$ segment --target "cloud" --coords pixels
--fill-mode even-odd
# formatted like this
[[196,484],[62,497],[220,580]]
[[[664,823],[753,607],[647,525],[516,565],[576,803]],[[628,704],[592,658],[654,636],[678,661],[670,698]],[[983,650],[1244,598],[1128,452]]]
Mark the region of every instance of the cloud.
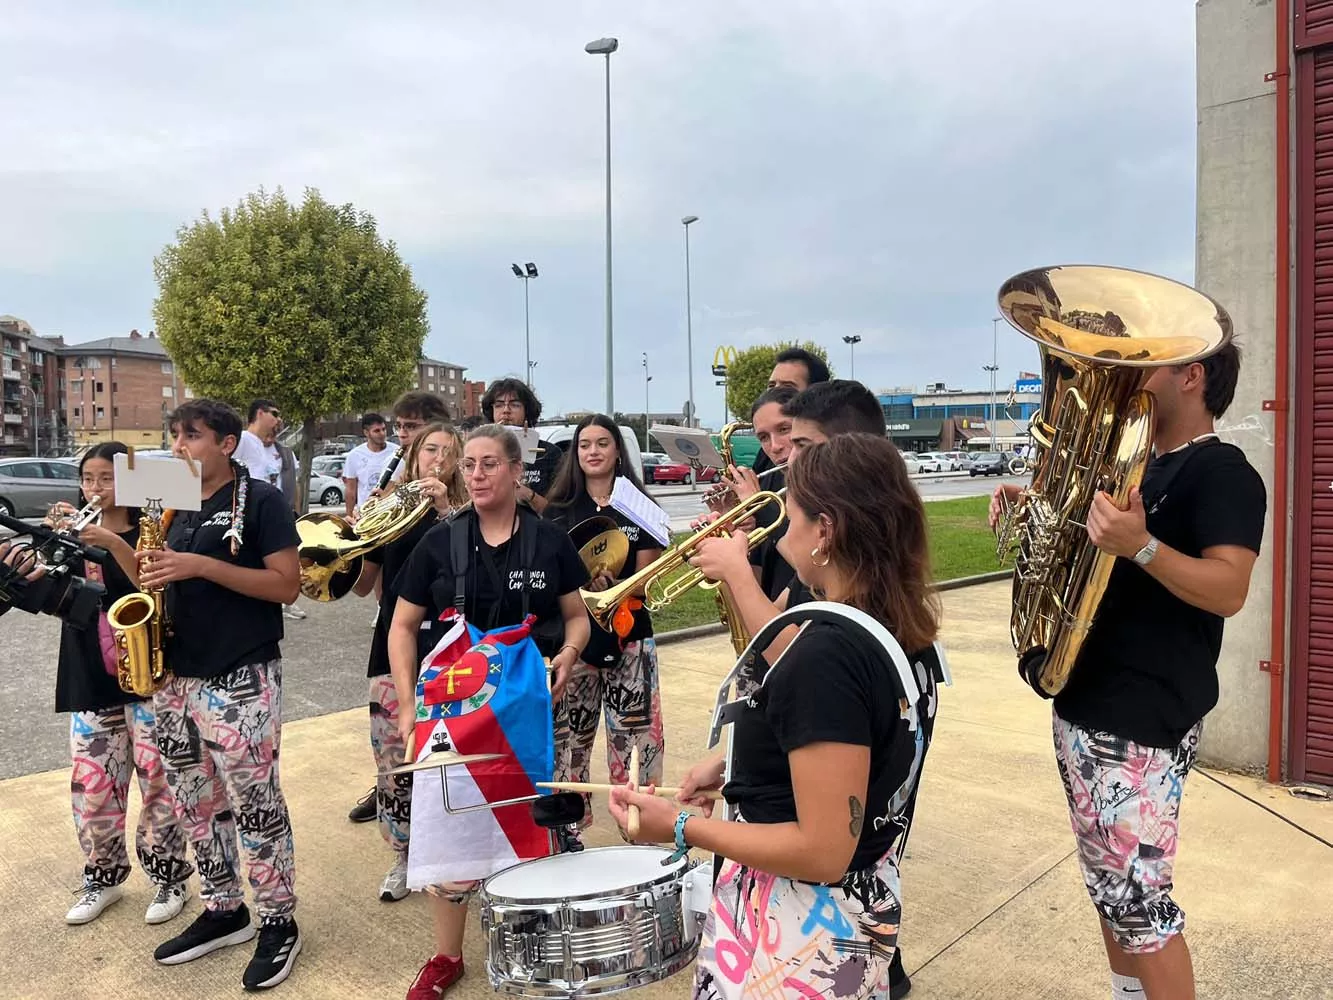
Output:
[[[343,4],[16,5],[0,28],[9,63],[0,108],[9,128],[0,170],[0,310],[24,316],[41,331],[83,340],[148,325],[153,295],[151,260],[181,224],[261,186],[310,187],[374,213],[430,295],[430,351],[487,378],[523,368],[523,293],[507,269],[511,260],[536,260],[542,276],[530,286],[536,383],[550,411],[603,401],[604,61],[582,53],[584,42],[609,33],[622,41],[611,61],[617,399],[641,406],[642,351],[650,352],[655,409],[684,401],[686,380],[682,214],[701,216],[691,231],[696,391],[703,414],[721,417],[721,399],[706,369],[717,343],[752,344],[770,336],[819,338],[845,372],[844,333],[860,333],[856,373],[874,386],[943,380],[974,387],[989,356],[995,289],[1008,274],[1042,263],[1095,260],[1192,277],[1194,154],[1193,9],[1140,0],[1102,6],[1059,2],[776,0],[659,3]],[[1032,366],[1032,350],[1018,334],[1001,332],[1002,371]]]

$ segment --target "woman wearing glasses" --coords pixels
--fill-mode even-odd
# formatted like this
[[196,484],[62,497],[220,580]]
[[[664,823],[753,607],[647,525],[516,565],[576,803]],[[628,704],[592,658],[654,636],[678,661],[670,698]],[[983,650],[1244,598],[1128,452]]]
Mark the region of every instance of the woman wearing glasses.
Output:
[[[106,587],[95,627],[79,628],[62,623],[56,682],[56,712],[71,712],[72,802],[74,822],[85,860],[82,891],[66,917],[67,924],[88,924],[123,896],[121,886],[131,874],[126,841],[126,815],[130,775],[136,772],[143,802],[136,835],[136,851],[141,866],[157,888],[144,917],[149,924],[165,923],[179,914],[189,894],[185,882],[193,870],[186,858],[186,840],[176,820],[174,799],[169,789],[154,736],[153,702],[122,691],[117,681],[117,651],[105,612],[117,599],[139,589],[135,549],[139,532],[139,511],[114,504],[114,455],[127,452],[125,444],[108,442],[91,447],[80,462],[81,506],[99,500],[101,520],[82,529],[80,541],[106,550],[110,556],[102,566],[86,562],[84,575]],[[59,527],[78,512],[71,505],[59,503],[46,519],[49,526]]]
[[[536,426],[541,414],[541,404],[528,385],[516,378],[502,378],[491,384],[481,401],[483,415],[487,422],[517,428],[531,428]],[[523,465],[517,496],[518,500],[539,513],[544,511],[547,503],[546,496],[555,479],[562,455],[559,447],[546,444],[540,448],[534,461]]]
[[[518,439],[506,428],[489,423],[473,431],[466,442],[462,467],[472,505],[428,532],[396,580],[398,595],[389,636],[389,660],[400,705],[417,705],[417,679],[424,665],[437,666],[460,645],[467,648],[476,638],[451,639],[462,624],[488,634],[509,633],[488,643],[488,660],[462,668],[459,655],[439,677],[438,697],[445,702],[434,732],[457,735],[456,726],[483,726],[489,746],[546,746],[545,768],[550,769],[551,697],[558,700],[589,636],[589,622],[578,592],[589,578],[568,535],[518,502],[517,491],[523,463]],[[410,886],[428,891],[435,932],[435,951],[408,992],[409,1000],[433,1000],[463,975],[462,947],[468,900],[484,879],[501,867],[549,853],[549,838],[540,830],[543,848],[538,850],[525,806],[494,813],[439,814],[431,823],[420,818],[412,837]],[[537,652],[548,659],[555,676],[548,696],[542,676],[539,691],[522,691],[522,711],[512,710],[507,724],[486,720],[485,712],[500,712],[488,702],[488,689],[511,705],[518,701],[507,671],[531,663]],[[417,712],[399,712],[400,739],[415,742]],[[449,873],[431,885],[414,885],[427,857],[434,870]],[[513,848],[516,827],[524,827],[525,849]],[[531,639],[515,628],[531,617]],[[496,828],[505,830],[503,844],[490,838]]]
[[449,424],[435,421],[424,426],[414,437],[404,459],[410,481],[418,481],[424,493],[433,500],[433,508],[403,536],[365,554],[362,572],[353,589],[358,596],[367,596],[373,589],[381,589],[378,615],[372,637],[367,672],[369,683],[370,739],[379,778],[368,796],[376,808],[381,833],[396,855],[395,863],[383,880],[379,894],[381,901],[394,902],[407,897],[407,856],[410,816],[411,775],[386,776],[383,772],[403,764],[405,747],[399,737],[400,706],[390,668],[388,652],[388,629],[397,596],[396,579],[416,547],[434,525],[468,501],[461,468],[462,442],[458,432]]

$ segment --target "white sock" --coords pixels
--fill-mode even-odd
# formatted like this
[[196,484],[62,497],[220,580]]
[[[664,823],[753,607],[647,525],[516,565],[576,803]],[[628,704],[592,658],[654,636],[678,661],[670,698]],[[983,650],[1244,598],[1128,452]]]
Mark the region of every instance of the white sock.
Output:
[[1111,976],[1112,984],[1112,1000],[1144,1000],[1145,994],[1141,981],[1134,977],[1126,976],[1113,972]]

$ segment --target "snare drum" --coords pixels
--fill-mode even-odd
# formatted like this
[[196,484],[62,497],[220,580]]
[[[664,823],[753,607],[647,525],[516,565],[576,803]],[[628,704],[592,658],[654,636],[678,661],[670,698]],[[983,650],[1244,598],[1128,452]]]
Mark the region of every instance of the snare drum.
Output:
[[671,852],[653,847],[622,846],[557,855],[520,864],[493,875],[484,882],[480,895],[483,926],[487,941],[487,972],[493,989],[510,996],[540,998],[602,995],[661,981],[694,960],[711,890],[706,866],[695,866],[687,858],[663,867]]

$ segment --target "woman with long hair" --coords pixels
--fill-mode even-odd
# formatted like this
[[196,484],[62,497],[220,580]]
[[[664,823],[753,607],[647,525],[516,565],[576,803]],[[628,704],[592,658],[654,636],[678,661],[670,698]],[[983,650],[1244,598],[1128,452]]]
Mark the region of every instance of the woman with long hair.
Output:
[[[821,601],[788,613],[812,618],[770,668],[757,691],[736,705],[729,781],[723,786],[722,766],[696,787],[720,789],[735,820],[713,817],[711,803],[697,794],[677,805],[621,786],[611,793],[612,814],[626,828],[629,804],[640,808],[640,840],[675,843],[679,855],[694,846],[726,857],[714,888],[713,908],[705,924],[695,979],[695,997],[743,997],[777,981],[792,995],[823,995],[834,982],[840,997],[886,996],[901,912],[897,863],[903,803],[914,787],[922,751],[915,675],[939,669],[935,641],[941,612],[929,578],[925,510],[895,447],[885,438],[854,432],[812,445],[796,455],[786,471],[788,528],[779,545],[783,557]],[[763,944],[737,926],[736,913],[746,913],[745,925],[764,927]],[[700,806],[702,815],[680,810],[681,803]]]
[[[80,460],[80,509],[97,499],[101,518],[81,529],[80,542],[105,549],[109,556],[103,565],[85,561],[85,577],[106,587],[95,624],[83,629],[62,622],[56,681],[56,712],[71,712],[72,804],[77,836],[85,857],[83,884],[78,900],[65,916],[68,924],[85,924],[98,918],[105,908],[120,899],[131,868],[125,840],[130,775],[137,774],[142,802],[135,843],[139,863],[157,888],[144,918],[152,925],[177,917],[189,895],[186,880],[193,870],[186,858],[186,839],[175,817],[175,804],[155,741],[153,701],[122,691],[117,680],[118,649],[105,613],[116,600],[139,589],[135,549],[139,533],[139,511],[115,504],[114,456],[129,451],[121,442],[106,442],[91,447]],[[79,511],[63,502],[53,508],[46,522],[55,528],[68,523]]]
[[[641,606],[625,613],[612,633],[590,622],[591,638],[555,711],[556,780],[586,782],[590,780],[590,762],[600,714],[605,714],[607,759],[612,783],[626,783],[633,750],[639,748],[641,773],[634,781],[657,784],[663,775],[664,739],[658,665],[651,615]],[[643,486],[624,454],[624,442],[615,421],[603,414],[592,414],[577,424],[571,447],[548,494],[544,516],[569,532],[592,517],[608,519],[624,534],[630,551],[617,574],[599,573],[587,588],[598,592],[648,566],[662,554],[662,547],[646,530],[611,506],[610,497],[619,476],[643,492]],[[582,825],[593,822],[589,802]]]
[[456,428],[440,420],[426,424],[416,433],[403,458],[407,472],[404,482],[417,481],[433,506],[404,536],[366,554],[354,591],[359,596],[367,596],[380,585],[380,602],[368,660],[370,737],[377,773],[376,785],[367,795],[375,801],[380,833],[395,853],[395,862],[382,881],[378,898],[389,903],[407,897],[407,855],[410,818],[411,776],[386,776],[383,771],[403,764],[405,747],[398,733],[400,706],[390,668],[388,649],[389,626],[397,596],[396,579],[416,547],[432,527],[468,502],[461,469],[462,439]]
[[[466,440],[462,467],[472,503],[426,533],[395,582],[397,596],[387,647],[398,703],[416,710],[399,712],[399,737],[417,761],[423,752],[450,749],[469,755],[474,745],[509,747],[505,759],[450,769],[446,789],[464,782],[470,795],[496,802],[472,780],[482,774],[491,789],[503,781],[529,787],[533,771],[549,772],[551,753],[551,702],[559,698],[588,638],[588,619],[578,592],[589,577],[567,535],[518,501],[523,462],[519,441],[507,428],[492,424],[475,429]],[[408,994],[409,1000],[434,1000],[463,975],[462,949],[468,901],[486,877],[511,864],[550,854],[550,833],[536,827],[526,806],[509,806],[490,814],[444,812],[438,775],[414,774],[416,823],[409,856],[409,887],[427,891],[434,925],[435,952],[420,971]],[[549,689],[545,658],[552,673]],[[515,774],[516,762],[527,777]]]

